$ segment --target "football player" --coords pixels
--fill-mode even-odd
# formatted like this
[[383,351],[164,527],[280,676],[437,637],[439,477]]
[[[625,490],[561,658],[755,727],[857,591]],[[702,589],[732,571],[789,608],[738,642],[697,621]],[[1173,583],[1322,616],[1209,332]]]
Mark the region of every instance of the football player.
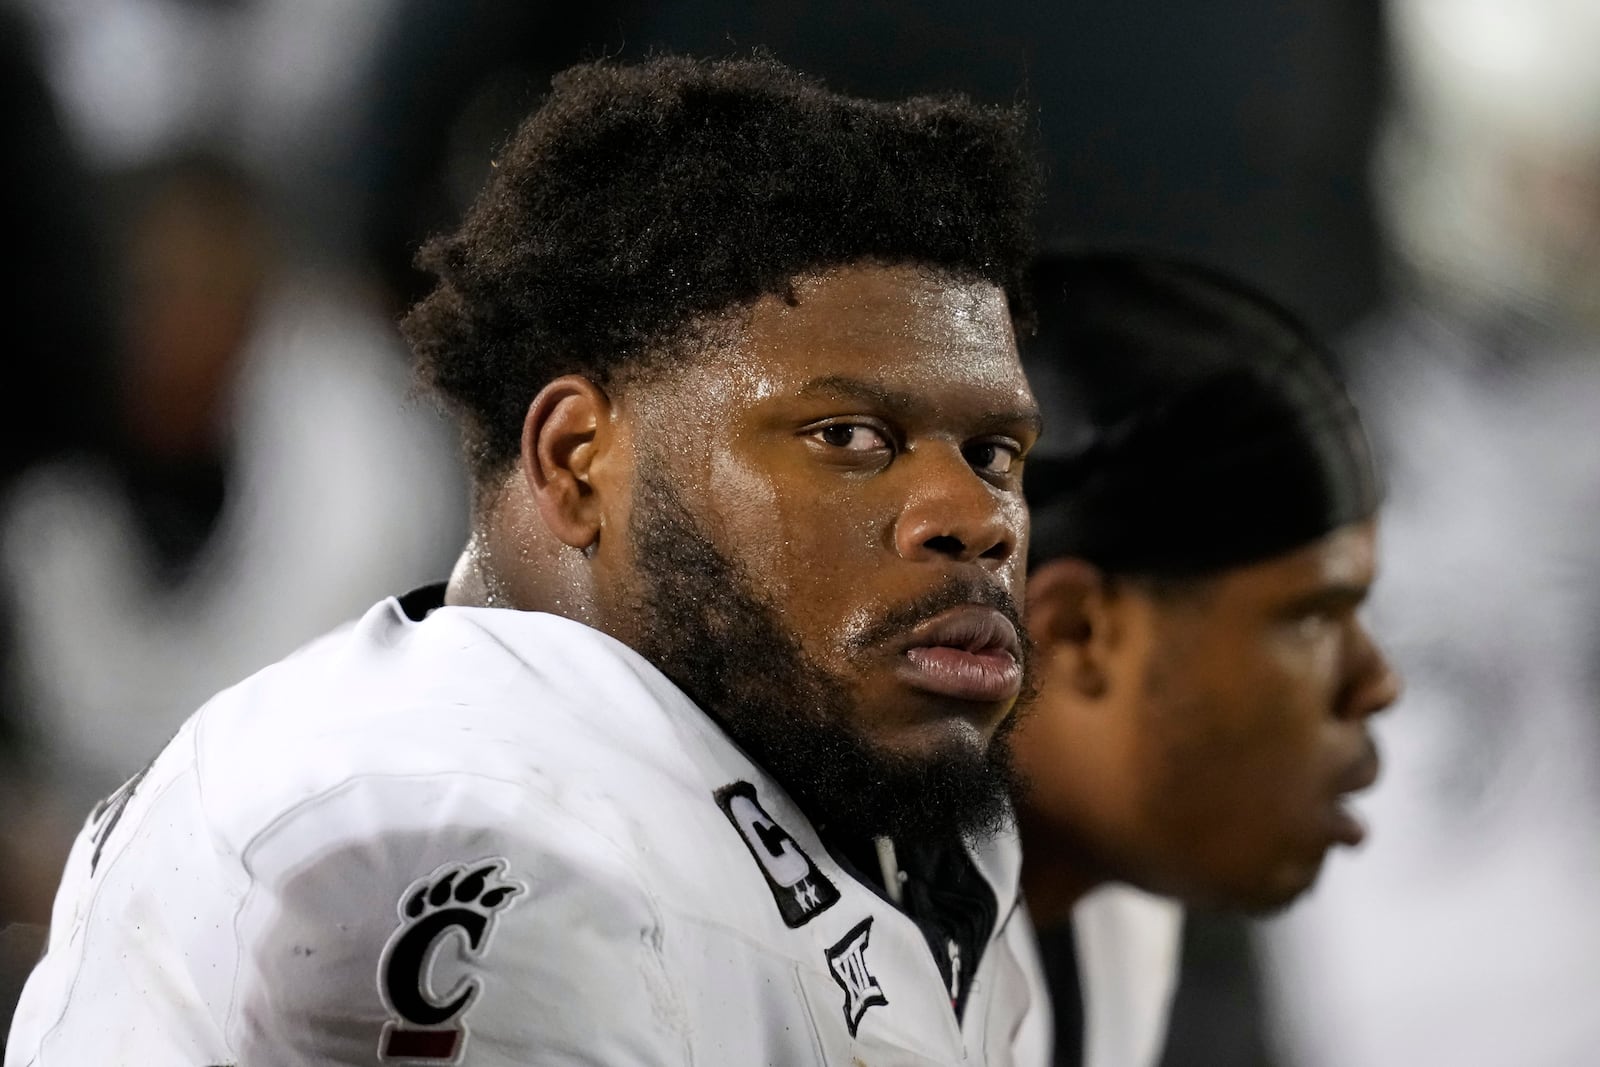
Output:
[[439,283],[402,323],[426,380],[460,418],[475,482],[471,540],[448,583],[379,603],[357,622],[217,695],[156,759],[98,808],[72,853],[55,906],[48,953],[28,983],[11,1036],[7,1064],[734,1064],[1043,1063],[1045,1006],[1021,910],[1006,734],[1027,678],[1020,617],[1027,519],[1019,475],[1040,423],[1014,344],[1036,177],[1020,114],[945,97],[881,103],[839,96],[769,60],[713,62],[663,56],[635,67],[604,62],[568,70],[507,146],[462,227],[421,253]]
[[1345,803],[1349,794],[1371,785],[1379,769],[1369,719],[1396,699],[1399,681],[1357,613],[1374,579],[1379,485],[1362,427],[1321,343],[1272,300],[1235,280],[1195,264],[1139,253],[1089,252],[1043,259],[1033,276],[1039,330],[1024,346],[1024,363],[1052,432],[1028,463],[1027,495],[1034,514],[1027,615],[1036,642],[1040,696],[1015,741],[1032,786],[1023,817],[1027,900],[1043,940],[1057,1005],[1055,1063],[1143,1067],[1159,1060],[1177,962],[1182,903],[1255,912],[1283,907],[1312,885],[1330,848],[1358,845],[1366,831]]

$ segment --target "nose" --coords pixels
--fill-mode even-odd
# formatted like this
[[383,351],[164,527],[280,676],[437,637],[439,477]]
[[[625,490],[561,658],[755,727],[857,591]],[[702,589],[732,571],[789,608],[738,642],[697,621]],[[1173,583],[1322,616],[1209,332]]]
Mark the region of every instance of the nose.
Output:
[[1027,513],[1019,492],[1007,492],[979,475],[957,448],[924,447],[918,465],[907,464],[907,476],[912,488],[894,529],[895,548],[902,558],[916,561],[942,559],[999,566],[1014,557],[1026,531]]
[[1402,678],[1368,632],[1357,624],[1357,646],[1353,654],[1349,681],[1341,705],[1341,717],[1354,720],[1365,719],[1387,708],[1399,699],[1403,687]]

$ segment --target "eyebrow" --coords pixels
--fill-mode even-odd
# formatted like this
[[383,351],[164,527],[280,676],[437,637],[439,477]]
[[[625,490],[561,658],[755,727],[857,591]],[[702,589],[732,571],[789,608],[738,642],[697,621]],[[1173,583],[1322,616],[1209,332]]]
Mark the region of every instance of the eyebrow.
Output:
[[1351,582],[1335,582],[1321,587],[1314,591],[1294,599],[1285,609],[1292,613],[1314,610],[1356,609],[1369,597],[1370,585]]
[[[808,381],[798,392],[804,398],[828,396],[864,401],[903,419],[926,405],[927,401],[909,392],[886,388],[878,384],[846,375],[829,375]],[[1037,435],[1042,431],[1043,419],[1037,407],[984,412],[974,420],[982,432],[996,432],[1022,427]]]

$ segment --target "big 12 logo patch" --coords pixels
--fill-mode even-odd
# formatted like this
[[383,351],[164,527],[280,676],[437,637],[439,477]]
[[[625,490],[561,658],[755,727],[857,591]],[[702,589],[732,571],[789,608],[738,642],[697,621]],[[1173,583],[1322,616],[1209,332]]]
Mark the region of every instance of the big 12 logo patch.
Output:
[[498,917],[527,887],[507,877],[507,860],[498,856],[466,864],[447,864],[413,883],[399,899],[400,924],[387,942],[378,966],[378,988],[390,1016],[379,1039],[379,1059],[386,1062],[458,1063],[465,1048],[467,1033],[463,1017],[481,987],[478,978],[460,978],[451,989],[441,992],[435,988],[432,973],[435,955],[449,936],[463,946],[467,961],[477,961],[487,951]]

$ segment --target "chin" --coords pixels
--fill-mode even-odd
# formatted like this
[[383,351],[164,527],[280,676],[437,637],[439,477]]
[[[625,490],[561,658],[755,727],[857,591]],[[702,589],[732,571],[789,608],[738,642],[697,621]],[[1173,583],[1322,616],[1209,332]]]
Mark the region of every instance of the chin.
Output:
[[1297,857],[1281,858],[1267,865],[1234,868],[1230,870],[1213,869],[1207,875],[1194,870],[1189,877],[1168,882],[1165,890],[1153,879],[1133,881],[1154,891],[1178,898],[1186,905],[1205,911],[1238,912],[1257,917],[1266,917],[1286,909],[1299,899],[1315,884],[1322,868],[1322,854],[1309,858],[1303,855]]
[[1286,910],[1313,887],[1320,873],[1323,859],[1320,855],[1313,863],[1297,862],[1279,867],[1237,895],[1237,899],[1228,903],[1227,907],[1257,916],[1267,916]]
[[956,754],[984,754],[990,745],[993,731],[985,724],[961,717],[945,717],[935,720],[903,724],[875,732],[872,739],[877,747],[903,757],[917,759]]
[[998,703],[967,701],[902,689],[885,698],[866,698],[858,701],[856,714],[865,717],[864,709],[892,707],[897,711],[891,716],[874,722],[857,719],[864,734],[877,748],[906,757],[915,758],[962,752],[981,754],[1011,733],[1018,720],[1017,704],[1012,700]]

